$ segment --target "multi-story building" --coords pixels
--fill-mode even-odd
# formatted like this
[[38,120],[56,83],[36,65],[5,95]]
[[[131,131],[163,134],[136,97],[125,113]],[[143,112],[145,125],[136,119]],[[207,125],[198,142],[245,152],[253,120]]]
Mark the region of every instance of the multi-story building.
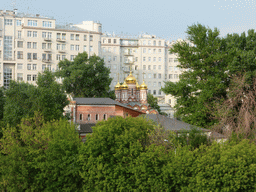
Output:
[[85,21],[83,23],[75,25],[57,25],[55,19],[41,16],[39,15],[33,15],[18,13],[15,11],[0,11],[0,86],[8,87],[11,80],[22,80],[26,82],[34,83],[36,80],[38,72],[42,72],[46,67],[53,71],[57,69],[57,65],[59,61],[64,59],[73,60],[76,55],[81,52],[87,51],[88,55],[94,55],[92,54],[100,55],[101,31],[101,25],[99,22]]
[[148,35],[143,35],[139,37],[135,38],[124,38],[119,36],[111,35],[103,35],[101,39],[101,52],[106,64],[111,70],[111,75],[113,79],[111,86],[112,90],[119,80],[124,80],[130,71],[130,66],[132,69],[134,74],[133,75],[137,78],[139,83],[142,83],[143,78],[148,86],[148,92],[159,98],[164,98],[164,93],[160,90],[164,85],[164,81],[178,81],[179,75],[183,72],[177,67],[178,63],[177,56],[174,54],[170,54],[169,50],[173,43],[168,42],[164,39],[158,38],[156,36]]

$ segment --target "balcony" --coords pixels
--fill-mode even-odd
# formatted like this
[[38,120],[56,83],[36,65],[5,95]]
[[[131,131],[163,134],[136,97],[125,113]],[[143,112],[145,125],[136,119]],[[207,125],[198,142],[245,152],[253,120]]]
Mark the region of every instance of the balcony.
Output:
[[52,49],[44,49],[44,52],[52,52]]
[[52,41],[52,38],[48,37],[44,38],[44,41]]
[[130,52],[124,52],[124,56],[133,56],[132,51],[128,51]]
[[51,63],[53,61],[50,59],[43,59],[41,60],[45,63]]
[[59,53],[66,53],[66,50],[58,50]]
[[124,64],[129,65],[133,65],[135,63],[132,61],[125,61]]
[[66,39],[58,38],[55,40],[58,42],[66,42]]

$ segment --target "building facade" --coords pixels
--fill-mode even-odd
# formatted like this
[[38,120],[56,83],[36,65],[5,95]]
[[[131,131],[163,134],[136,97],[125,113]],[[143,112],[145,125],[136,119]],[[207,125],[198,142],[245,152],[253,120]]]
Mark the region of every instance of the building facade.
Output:
[[101,41],[101,30],[102,25],[98,22],[88,21],[84,21],[83,23],[75,25],[57,25],[55,19],[41,16],[39,15],[33,15],[18,13],[15,11],[0,11],[0,86],[8,87],[11,80],[25,81],[26,82],[35,83],[38,72],[42,72],[46,68],[54,72],[58,69],[57,65],[59,61],[64,59],[73,60],[77,54],[86,51],[90,55],[97,54],[95,55],[100,55],[101,47],[100,45]]

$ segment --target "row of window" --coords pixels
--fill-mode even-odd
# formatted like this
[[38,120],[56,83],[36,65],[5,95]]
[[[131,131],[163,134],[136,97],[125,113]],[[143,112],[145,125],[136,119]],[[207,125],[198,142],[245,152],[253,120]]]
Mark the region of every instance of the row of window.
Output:
[[[106,56],[103,56],[104,61],[107,62],[105,61],[111,61],[112,60],[112,56],[108,56],[108,60],[107,60]],[[117,56],[113,56],[113,61],[117,61]]]
[[[152,53],[150,48],[149,47],[148,52],[146,48],[143,48],[143,53],[147,53],[151,54]],[[158,53],[162,53],[162,49],[158,49]],[[153,51],[153,54],[156,54],[156,49],[151,50]]]
[[[152,57],[148,57],[148,61],[147,59],[148,62],[154,61],[152,62],[156,62],[157,60],[156,56],[155,58],[154,56],[152,61],[151,58]],[[158,58],[158,62],[161,62],[162,60],[161,56],[160,58],[159,56]],[[143,61],[146,62],[146,58],[147,57],[143,57]],[[136,57],[135,60],[136,62]]]
[[[27,23],[28,27],[29,26],[37,27],[38,25],[38,24],[37,20],[28,20]],[[50,21],[43,21],[43,27],[52,28],[52,22]],[[11,25],[9,26],[13,25],[13,20],[11,19],[5,19],[4,21],[6,26],[7,25]],[[21,26],[21,20],[16,20],[16,24],[17,26]]]
[[[91,114],[87,114],[89,115],[85,115],[86,120],[89,120],[87,121],[91,120]],[[84,118],[83,114],[79,114],[79,119],[80,121],[84,120]],[[96,113],[95,118],[96,121],[100,119],[100,117],[98,113],[97,115]],[[103,119],[106,120],[107,120],[107,114],[103,114]]]
[[[148,78],[152,78],[153,77],[155,79],[157,79],[157,76],[159,80],[160,78],[161,80],[162,76],[159,72],[158,76],[155,72],[154,74],[148,73]],[[144,76],[142,77],[147,78],[147,75],[145,74],[142,75]],[[153,76],[152,77],[152,75],[153,75]]]
[[[112,43],[112,40],[111,39],[105,40],[107,39],[103,39],[103,43],[105,44],[106,43],[110,43],[108,44]],[[113,44],[116,44],[117,42],[117,40],[115,39],[113,39]]]
[[[157,65],[153,65],[153,66],[154,71],[157,67]],[[160,65],[158,65],[158,69],[161,70],[162,66]],[[143,65],[143,70],[146,70],[146,65]],[[148,70],[151,70],[151,65],[148,65]]]
[[[27,81],[36,81],[37,77],[37,76],[35,73],[34,75],[28,74],[27,77]],[[23,81],[24,80],[23,77],[23,73],[17,73],[17,80],[19,81]]]
[[[147,40],[143,40],[143,45],[153,45],[151,44],[152,42],[155,47],[157,43],[156,44],[156,40],[153,40],[153,43],[151,40],[145,41]],[[161,46],[162,45],[162,41],[158,41],[158,46]]]
[[[154,89],[152,94],[155,95],[156,95],[157,91],[155,90]],[[158,90],[158,95],[161,95],[161,90]],[[148,93],[151,94],[151,90],[148,90]]]
[[179,75],[177,74],[169,74],[169,79],[179,79]]
[[169,62],[178,62],[178,59],[176,58],[169,58]]
[[[37,64],[27,64],[27,70],[37,70]],[[47,64],[42,64],[42,70],[45,70],[47,68],[50,70],[52,70],[52,68],[51,64],[45,65]],[[23,64],[22,63],[18,63],[17,66],[17,70],[23,70]]]

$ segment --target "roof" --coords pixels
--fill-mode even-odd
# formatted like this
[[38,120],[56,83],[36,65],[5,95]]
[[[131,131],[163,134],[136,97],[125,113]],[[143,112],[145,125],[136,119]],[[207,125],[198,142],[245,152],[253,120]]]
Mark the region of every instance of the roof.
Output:
[[[144,116],[147,118],[145,119],[150,119],[157,123],[162,125],[166,130],[175,131],[190,131],[193,126],[187,123],[181,121],[174,118],[169,118],[163,115],[157,114],[147,114],[145,115],[141,115],[139,116]],[[199,129],[205,132],[211,131],[210,130],[196,127]]]
[[80,124],[80,128],[79,133],[92,133],[93,132],[92,127],[96,125],[92,123],[88,123],[86,124]]
[[76,101],[76,104],[81,105],[116,105],[126,108],[139,112],[141,112],[141,111],[134,109],[118,102],[112,99],[108,98],[73,98],[74,101]]

